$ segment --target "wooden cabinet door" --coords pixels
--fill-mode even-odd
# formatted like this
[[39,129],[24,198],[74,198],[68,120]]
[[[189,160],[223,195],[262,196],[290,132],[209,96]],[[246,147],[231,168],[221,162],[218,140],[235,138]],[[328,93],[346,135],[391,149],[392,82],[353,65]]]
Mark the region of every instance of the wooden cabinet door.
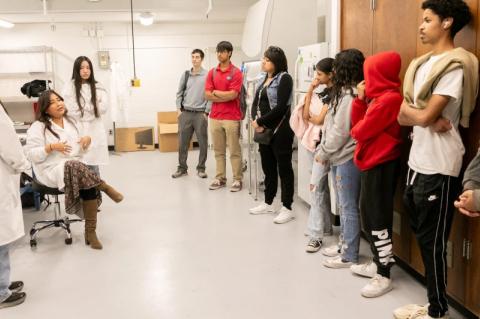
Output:
[[469,219],[469,239],[471,243],[470,259],[467,263],[466,280],[466,304],[467,308],[478,316],[480,316],[480,246],[480,217],[475,219]]
[[388,51],[392,50],[396,51],[401,55],[402,61],[402,67],[400,77],[402,80],[407,67],[412,59],[416,56],[417,36],[418,25],[416,12],[418,11],[416,0],[376,0],[375,5],[373,29],[373,54],[383,51]]
[[465,302],[466,282],[466,274],[465,276],[466,266],[465,259],[463,255],[463,248],[464,240],[467,236],[466,231],[466,219],[456,211],[455,212],[454,218],[449,239],[447,243],[447,276],[448,280],[447,293],[457,301],[463,304]]
[[361,50],[366,57],[372,54],[372,38],[373,12],[371,8],[371,0],[342,0],[341,7],[341,48],[344,49],[355,48]]

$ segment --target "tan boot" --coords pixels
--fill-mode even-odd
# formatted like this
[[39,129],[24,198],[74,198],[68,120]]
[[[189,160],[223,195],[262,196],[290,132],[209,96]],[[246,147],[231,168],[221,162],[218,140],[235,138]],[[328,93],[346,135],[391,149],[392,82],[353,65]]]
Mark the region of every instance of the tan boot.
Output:
[[123,199],[124,198],[122,194],[117,191],[111,186],[104,182],[97,187],[97,188],[108,196],[114,201],[117,203],[121,202]]
[[94,249],[102,249],[103,247],[98,239],[96,234],[97,216],[97,200],[83,200],[83,210],[85,218],[85,244],[90,246]]

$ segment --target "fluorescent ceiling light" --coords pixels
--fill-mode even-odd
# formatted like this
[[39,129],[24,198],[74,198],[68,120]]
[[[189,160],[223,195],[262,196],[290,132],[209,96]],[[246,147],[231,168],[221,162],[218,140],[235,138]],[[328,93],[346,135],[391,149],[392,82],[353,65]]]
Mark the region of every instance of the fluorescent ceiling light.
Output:
[[14,26],[14,24],[10,22],[0,19],[0,27],[7,28],[13,28]]
[[145,26],[148,26],[153,24],[154,19],[154,15],[150,12],[145,12],[140,14],[140,23]]

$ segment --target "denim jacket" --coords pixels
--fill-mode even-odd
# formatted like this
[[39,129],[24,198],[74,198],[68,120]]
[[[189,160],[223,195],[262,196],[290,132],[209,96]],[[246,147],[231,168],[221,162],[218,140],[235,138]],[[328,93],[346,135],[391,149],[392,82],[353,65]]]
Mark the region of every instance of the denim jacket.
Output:
[[[280,81],[282,77],[287,72],[282,72],[275,75],[275,76],[270,83],[267,88],[267,94],[269,102],[270,108],[272,109],[276,107],[277,105],[277,100],[278,88]],[[258,89],[260,89],[265,82],[267,78],[268,74],[266,72],[264,73],[263,73],[259,80],[258,84]],[[289,99],[287,105],[291,105],[293,98],[293,91],[292,89],[292,94]],[[257,93],[258,95],[258,91],[257,89]]]

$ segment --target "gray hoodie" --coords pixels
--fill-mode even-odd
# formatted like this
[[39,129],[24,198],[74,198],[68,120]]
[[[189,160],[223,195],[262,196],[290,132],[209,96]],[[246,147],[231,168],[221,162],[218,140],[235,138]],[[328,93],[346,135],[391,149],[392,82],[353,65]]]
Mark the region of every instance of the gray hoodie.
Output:
[[[188,79],[186,86],[185,93],[183,87],[185,80],[185,72],[183,73],[181,78],[176,96],[176,103],[177,109],[181,109],[182,99],[183,99],[183,105],[186,110],[195,111],[203,111],[209,113],[211,108],[211,103],[205,99],[205,83],[207,74],[206,70],[202,68],[199,73],[193,74],[191,70]],[[183,98],[183,94],[185,97]]]
[[345,163],[353,158],[355,147],[355,142],[350,134],[351,126],[351,113],[353,98],[349,92],[344,91],[339,100],[336,113],[331,102],[329,106],[322,130],[322,136],[321,143],[317,146],[316,155],[323,161],[328,161],[330,165],[336,166]]
[[463,186],[464,190],[473,190],[473,198],[476,211],[480,211],[480,148],[479,150],[474,158],[470,163],[467,168],[465,172],[463,182]]

